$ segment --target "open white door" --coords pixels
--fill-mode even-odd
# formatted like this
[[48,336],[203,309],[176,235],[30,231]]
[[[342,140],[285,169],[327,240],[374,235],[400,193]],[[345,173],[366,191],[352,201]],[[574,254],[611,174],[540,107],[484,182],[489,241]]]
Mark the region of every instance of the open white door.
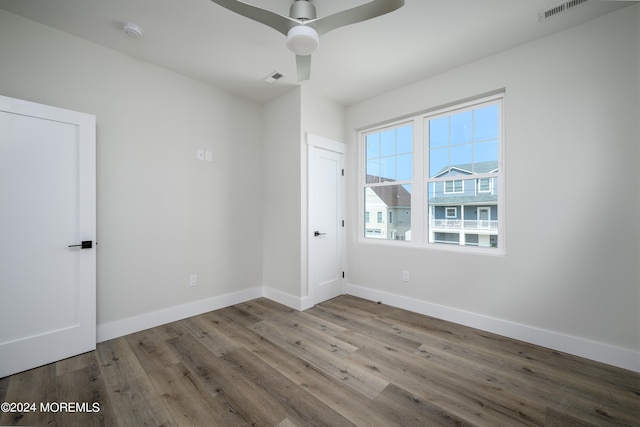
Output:
[[95,116],[0,96],[0,378],[95,349],[96,343],[96,258],[95,247],[96,221]]
[[310,134],[308,135],[309,177],[308,183],[309,211],[308,218],[309,230],[308,245],[309,297],[312,304],[316,304],[343,294],[344,290],[343,265],[344,225],[343,221],[344,193],[344,178],[343,173],[344,155],[346,148],[345,144]]

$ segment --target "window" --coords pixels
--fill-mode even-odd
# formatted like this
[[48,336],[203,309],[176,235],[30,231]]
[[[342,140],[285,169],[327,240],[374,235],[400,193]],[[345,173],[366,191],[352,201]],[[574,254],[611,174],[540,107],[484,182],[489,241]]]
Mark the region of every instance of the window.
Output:
[[463,181],[461,180],[455,180],[453,181],[446,181],[445,184],[445,193],[463,193]]
[[[496,247],[498,239],[498,196],[491,193],[492,183],[498,178],[499,170],[501,102],[490,101],[451,110],[425,117],[426,125],[425,149],[429,167],[427,187],[431,189],[428,193],[427,201],[430,214],[428,222],[429,236],[428,241],[434,243],[443,241],[439,233],[451,232],[454,227],[458,233],[458,244],[462,246],[466,245],[490,247]],[[460,222],[441,221],[439,207],[449,205],[453,202],[460,205]],[[467,240],[466,235],[475,235],[472,239]],[[459,179],[462,176],[474,179]],[[478,192],[473,190],[477,184]],[[456,180],[451,180],[451,176],[455,176]],[[479,203],[485,206],[479,208]]]
[[479,193],[483,193],[492,192],[492,187],[493,189],[492,182],[493,182],[492,178],[480,178],[482,179],[478,179],[477,184]]
[[448,247],[474,247],[499,253],[504,251],[503,213],[504,205],[501,189],[503,177],[501,155],[504,143],[502,133],[503,93],[424,114],[417,115],[407,120],[361,132],[361,186],[363,197],[359,212],[378,211],[378,224],[361,225],[363,239],[398,240],[413,246]]
[[[411,218],[411,185],[413,178],[413,124],[401,124],[364,134],[365,156],[365,174],[363,187],[365,211],[377,211],[377,224],[379,228],[374,231],[370,225],[364,233],[366,238],[370,238],[390,240],[410,240]],[[394,212],[408,212],[403,218],[397,215],[394,220]],[[383,218],[388,218],[387,223],[383,223]]]

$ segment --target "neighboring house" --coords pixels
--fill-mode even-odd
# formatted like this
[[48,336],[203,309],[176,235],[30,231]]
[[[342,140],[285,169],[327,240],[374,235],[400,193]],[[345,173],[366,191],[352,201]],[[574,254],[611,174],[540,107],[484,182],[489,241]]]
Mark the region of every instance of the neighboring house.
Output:
[[474,175],[496,173],[498,169],[498,161],[489,161],[472,164],[454,165],[444,168],[432,178],[444,178],[451,177],[451,180],[436,181],[429,184],[429,242],[497,247],[498,235],[498,193],[497,177],[472,178]]
[[[410,240],[411,220],[411,194],[401,185],[394,185],[390,186],[370,187],[366,188],[365,237],[395,240]],[[391,181],[385,178],[384,181]]]

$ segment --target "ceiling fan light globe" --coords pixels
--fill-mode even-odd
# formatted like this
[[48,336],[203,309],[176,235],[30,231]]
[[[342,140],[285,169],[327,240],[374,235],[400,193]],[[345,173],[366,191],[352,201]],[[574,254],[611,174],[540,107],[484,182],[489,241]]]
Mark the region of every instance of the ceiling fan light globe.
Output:
[[310,55],[316,50],[319,45],[319,36],[317,32],[313,27],[302,25],[292,27],[288,32],[286,45],[290,51],[297,55]]

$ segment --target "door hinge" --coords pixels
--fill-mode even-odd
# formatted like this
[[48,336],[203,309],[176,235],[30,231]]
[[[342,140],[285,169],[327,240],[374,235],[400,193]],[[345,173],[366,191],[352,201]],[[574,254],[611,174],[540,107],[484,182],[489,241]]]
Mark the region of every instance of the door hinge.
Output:
[[342,169],[341,174],[342,172],[342,176],[344,176],[344,169]]
[[342,274],[342,278],[345,278],[345,273],[343,270]]
[[346,226],[345,225],[345,221],[343,219],[342,221],[342,227]]

